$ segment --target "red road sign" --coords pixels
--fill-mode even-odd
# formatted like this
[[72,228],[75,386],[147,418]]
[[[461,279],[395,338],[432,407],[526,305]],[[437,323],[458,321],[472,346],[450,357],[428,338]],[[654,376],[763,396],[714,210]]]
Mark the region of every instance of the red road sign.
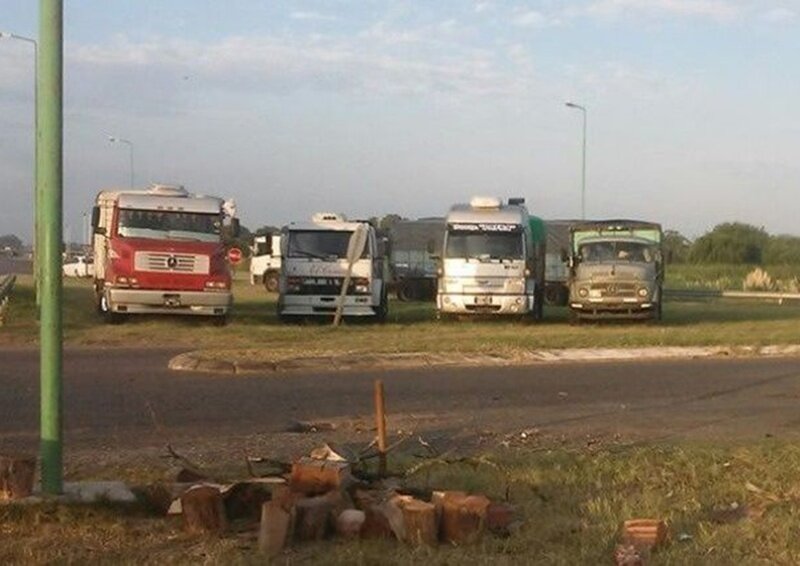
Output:
[[235,247],[229,249],[227,253],[227,257],[229,262],[233,264],[238,264],[242,260],[243,254],[241,249]]

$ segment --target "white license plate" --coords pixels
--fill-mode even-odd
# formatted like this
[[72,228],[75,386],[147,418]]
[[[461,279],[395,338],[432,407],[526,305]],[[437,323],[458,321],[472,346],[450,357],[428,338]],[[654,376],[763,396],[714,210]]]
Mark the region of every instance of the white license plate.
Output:
[[478,296],[480,297],[475,297],[475,304],[478,305],[491,305],[492,303],[492,297],[488,296]]

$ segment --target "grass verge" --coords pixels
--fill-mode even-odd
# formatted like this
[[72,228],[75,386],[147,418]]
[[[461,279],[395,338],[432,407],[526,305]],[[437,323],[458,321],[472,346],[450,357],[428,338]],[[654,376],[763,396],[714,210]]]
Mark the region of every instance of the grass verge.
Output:
[[[800,305],[723,301],[700,303],[668,303],[665,307],[665,318],[662,324],[609,324],[569,326],[564,308],[548,308],[543,323],[508,320],[466,320],[450,322],[436,322],[433,304],[392,302],[389,321],[382,325],[363,322],[349,323],[337,330],[324,323],[280,324],[275,315],[275,296],[240,280],[235,287],[236,303],[230,324],[224,328],[215,327],[207,320],[192,317],[132,316],[124,324],[109,326],[102,323],[94,312],[90,281],[66,280],[64,292],[65,343],[71,346],[85,346],[172,347],[218,351],[239,350],[238,355],[274,359],[303,356],[368,353],[422,352],[461,353],[487,353],[512,356],[516,353],[542,348],[556,348],[719,345],[723,346],[800,344]],[[0,345],[28,345],[36,342],[38,335],[33,292],[30,278],[21,277],[11,302],[6,325],[0,328]]]
[[[615,447],[610,445],[601,450],[574,449],[505,451],[488,456],[498,467],[477,467],[455,464],[428,468],[413,478],[416,487],[460,489],[482,492],[499,499],[508,493],[523,519],[523,525],[508,538],[487,537],[475,547],[461,548],[442,546],[436,549],[412,549],[393,542],[351,542],[331,541],[294,547],[278,563],[339,564],[610,564],[620,523],[627,518],[662,518],[670,524],[671,541],[652,556],[651,564],[734,564],[771,563],[794,564],[800,562],[800,540],[795,533],[798,522],[800,447],[767,439],[761,443],[720,447],[703,445]],[[220,538],[206,538],[184,534],[179,520],[159,517],[141,507],[85,506],[0,506],[0,563],[262,563],[252,532],[242,531]]]

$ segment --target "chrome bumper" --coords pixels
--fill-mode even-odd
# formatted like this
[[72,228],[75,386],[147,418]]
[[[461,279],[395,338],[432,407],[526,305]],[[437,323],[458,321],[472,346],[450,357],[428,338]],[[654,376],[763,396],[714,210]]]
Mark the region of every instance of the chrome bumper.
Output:
[[233,294],[228,292],[174,291],[108,288],[105,292],[110,310],[114,312],[136,314],[178,314],[201,315],[224,315],[228,313],[233,303]]
[[439,293],[437,297],[437,308],[441,313],[452,314],[525,314],[532,312],[534,307],[534,296],[522,294],[517,295],[483,294],[453,294]]

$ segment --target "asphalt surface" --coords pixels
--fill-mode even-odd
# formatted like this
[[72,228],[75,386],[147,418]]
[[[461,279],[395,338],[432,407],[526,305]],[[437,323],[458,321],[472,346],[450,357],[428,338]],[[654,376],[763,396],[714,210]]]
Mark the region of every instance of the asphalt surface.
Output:
[[[69,448],[81,451],[164,447],[164,441],[222,446],[258,439],[269,445],[269,439],[292,443],[297,436],[285,432],[292,420],[333,422],[338,430],[327,434],[360,441],[371,438],[372,381],[379,377],[385,381],[390,431],[411,431],[426,438],[451,439],[490,438],[498,441],[517,438],[522,432],[554,438],[614,437],[629,440],[729,440],[800,436],[800,359],[726,359],[635,363],[545,364],[513,368],[476,368],[316,374],[282,374],[237,376],[168,371],[165,364],[176,351],[160,350],[80,349],[66,351],[64,370],[65,443]],[[0,449],[36,449],[38,429],[38,354],[34,349],[0,350]]]

